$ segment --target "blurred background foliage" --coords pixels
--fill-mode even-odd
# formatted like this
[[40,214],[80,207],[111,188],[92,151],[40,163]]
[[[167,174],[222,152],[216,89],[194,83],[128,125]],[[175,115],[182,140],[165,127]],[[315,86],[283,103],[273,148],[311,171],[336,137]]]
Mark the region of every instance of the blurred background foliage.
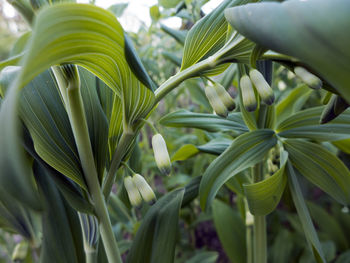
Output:
[[[168,149],[173,162],[173,171],[167,178],[161,175],[155,163],[151,146],[152,130],[147,126],[142,130],[129,161],[130,168],[146,177],[158,197],[176,188],[185,186],[203,174],[208,165],[218,155],[213,151],[194,151],[192,156],[185,155],[181,148],[204,145],[216,138],[223,138],[230,142],[236,136],[229,131],[218,129],[213,132],[201,129],[169,127],[159,122],[164,115],[182,109],[198,113],[209,114],[214,113],[202,89],[207,82],[199,78],[188,80],[161,101],[157,109],[151,116],[151,120],[167,142]],[[226,248],[242,246],[245,254],[245,216],[243,199],[236,181],[230,181],[219,191],[214,208],[207,212],[202,212],[197,199],[182,209],[180,215],[180,231],[177,238],[176,262],[196,263],[229,262],[236,252]],[[159,3],[149,9],[152,20],[150,27],[141,26],[137,32],[128,32],[141,59],[150,76],[158,86],[177,72],[180,68],[184,39],[187,32],[204,14],[201,8],[208,0],[159,0]],[[301,184],[305,199],[309,201],[309,208],[320,237],[328,262],[345,263],[350,261],[350,216],[346,207],[341,207],[335,201],[301,177]],[[310,263],[314,262],[311,252],[307,244],[289,192],[285,191],[278,209],[267,217],[268,229],[269,262],[274,263]],[[142,219],[151,206],[145,203],[141,208],[132,209],[124,189],[115,189],[109,205],[109,210],[116,235],[119,239],[121,250],[125,257]],[[7,17],[4,12],[4,1],[0,1],[0,60],[6,59],[16,39],[29,28],[19,15]],[[278,64],[274,64],[274,74],[272,86],[275,93],[277,104],[301,83],[290,71]],[[11,256],[22,239],[19,235],[0,230],[0,262],[11,262]],[[237,95],[237,83],[238,79],[235,68],[230,68],[214,79],[225,86],[233,97]],[[325,91],[310,89],[305,97],[302,109],[321,105]],[[180,28],[168,28],[161,21],[174,16],[180,18],[182,22]],[[328,142],[327,147],[337,154],[350,167],[350,155],[340,151]],[[112,5],[109,10],[119,17],[125,9],[125,5]],[[35,250],[30,252],[23,260],[16,262],[36,262],[37,255]],[[236,233],[236,236],[227,236],[221,226],[230,229],[229,233]],[[119,172],[129,173],[125,170]]]

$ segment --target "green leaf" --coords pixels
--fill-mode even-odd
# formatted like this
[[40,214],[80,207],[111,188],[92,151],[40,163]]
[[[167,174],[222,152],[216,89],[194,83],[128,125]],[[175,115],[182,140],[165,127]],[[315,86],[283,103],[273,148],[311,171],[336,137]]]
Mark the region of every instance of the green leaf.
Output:
[[284,151],[281,154],[281,160],[280,169],[273,174],[273,175],[262,181],[257,183],[243,185],[245,193],[248,203],[249,207],[249,211],[254,215],[259,215],[263,216],[268,214],[275,210],[282,196],[287,180],[284,172],[285,170],[286,163],[288,159],[288,153]]
[[175,112],[168,114],[159,120],[160,124],[167,126],[174,127],[179,127],[196,128],[205,130],[210,132],[225,131],[232,131],[238,134],[248,131],[241,118],[239,113],[233,113],[226,119],[220,117],[212,114],[196,113],[191,112],[186,110],[180,110]]
[[226,204],[218,200],[214,200],[212,206],[213,212],[213,216],[215,227],[222,245],[226,254],[229,258],[231,262],[240,263],[246,263],[246,240],[245,225],[242,219],[239,214]]
[[244,3],[248,2],[244,0],[237,0],[233,1],[229,0],[226,0],[211,12],[205,16],[194,25],[188,33],[186,37],[184,48],[183,58],[181,68],[183,70],[206,58],[207,58],[215,53],[225,44],[228,24],[224,17],[224,12],[225,8],[230,7]]
[[168,27],[162,24],[161,23],[161,28],[163,31],[171,36],[181,44],[183,45],[185,42],[186,36],[188,32],[183,30],[176,30]]
[[302,84],[295,88],[290,91],[287,96],[276,105],[277,121],[277,122],[281,122],[282,121],[293,114],[301,109],[306,101],[309,97],[312,91],[306,84]]
[[42,219],[43,229],[43,238],[40,256],[40,262],[79,262],[83,262],[85,258],[80,225],[77,213],[65,202],[53,182],[42,167],[38,163],[34,163],[34,172],[44,204],[44,210]]
[[199,252],[194,256],[187,260],[186,259],[186,263],[213,263],[217,262],[218,256],[218,252],[212,252],[202,251],[204,252]]
[[160,199],[152,206],[143,219],[143,221],[137,232],[127,258],[126,262],[131,263],[151,263],[173,262],[174,259],[176,239],[178,229],[179,211],[184,193],[184,189],[178,189],[167,194]]
[[202,152],[212,154],[219,155],[223,152],[231,145],[232,141],[233,140],[222,137],[218,137],[220,138],[216,138],[203,145],[197,146],[197,149],[201,151]]
[[350,173],[342,161],[333,154],[321,146],[310,142],[298,140],[289,139],[284,141],[285,150],[289,153],[289,159],[298,170],[300,173],[317,186],[330,195],[336,200],[345,205],[350,203],[350,190],[348,186],[350,185]]
[[258,130],[246,133],[236,138],[228,148],[217,158],[209,165],[203,176],[200,187],[200,202],[202,209],[208,208],[208,207],[218,191],[225,182],[235,175],[263,160],[267,152],[276,144],[277,140],[273,131],[265,129]]
[[[228,9],[225,13],[227,19],[231,25],[243,35],[262,46],[287,55],[293,56],[308,64],[312,69],[319,74],[335,87],[334,88],[349,102],[350,100],[350,90],[348,87],[350,80],[350,65],[348,62],[350,58],[350,38],[348,34],[344,34],[350,26],[350,21],[348,15],[348,11],[350,7],[350,2],[346,0],[337,0],[333,1],[323,0],[311,0],[307,1],[286,1],[282,3],[259,3]],[[324,18],[337,16],[337,19],[330,20],[324,23]]]
[[301,191],[300,187],[292,165],[288,160],[287,165],[287,170],[289,187],[293,200],[295,206],[304,231],[305,236],[307,240],[312,248],[312,251],[314,255],[316,262],[321,263],[325,263],[326,261],[323,254],[322,248],[315,229],[311,220],[311,218]]
[[306,138],[318,141],[334,141],[346,139],[350,138],[349,130],[350,128],[350,113],[349,109],[335,119],[325,124],[319,124],[319,117],[324,109],[324,105],[320,107],[316,107],[305,110],[299,112],[294,114],[287,118],[278,125],[277,129],[279,136],[287,138]]
[[177,6],[181,1],[182,0],[158,0],[160,6],[161,6],[165,8],[173,8]]
[[191,144],[187,144],[182,146],[177,150],[171,158],[171,160],[172,162],[177,161],[181,161],[186,160],[191,157],[197,154],[199,151],[195,145]]

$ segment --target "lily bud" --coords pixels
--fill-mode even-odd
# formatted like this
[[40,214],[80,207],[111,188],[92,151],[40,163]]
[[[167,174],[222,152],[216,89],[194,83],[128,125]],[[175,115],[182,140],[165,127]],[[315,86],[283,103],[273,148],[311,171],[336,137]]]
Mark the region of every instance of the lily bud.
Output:
[[205,92],[206,96],[207,97],[209,102],[216,114],[222,117],[227,117],[228,113],[227,109],[215,90],[214,87],[210,86],[206,86],[205,88]]
[[127,176],[124,180],[124,185],[126,189],[130,202],[132,206],[137,206],[141,204],[142,200],[141,196],[138,189],[135,184],[132,178],[133,177]]
[[157,133],[152,138],[152,146],[154,153],[156,163],[158,167],[163,174],[167,175],[170,173],[171,169],[171,163],[167,148],[166,143],[161,134]]
[[132,179],[136,187],[140,193],[143,199],[147,202],[149,202],[155,199],[156,199],[156,197],[152,189],[144,178],[144,177],[139,174],[134,174]]
[[251,80],[260,96],[263,102],[267,104],[267,105],[271,105],[274,101],[275,97],[272,89],[265,79],[263,75],[257,70],[256,69],[252,69],[249,74]]
[[228,110],[228,111],[232,111],[235,107],[235,102],[228,92],[226,90],[221,84],[217,83],[215,83],[214,86],[213,86],[217,94],[217,95]]
[[322,82],[319,78],[302,67],[295,67],[294,70],[295,75],[302,79],[302,81],[306,83],[310,88],[316,89],[320,89],[322,86]]
[[250,111],[255,111],[257,107],[257,103],[255,95],[253,86],[249,76],[245,75],[241,77],[240,81],[240,85],[242,96],[242,101],[243,105],[247,111],[252,112]]

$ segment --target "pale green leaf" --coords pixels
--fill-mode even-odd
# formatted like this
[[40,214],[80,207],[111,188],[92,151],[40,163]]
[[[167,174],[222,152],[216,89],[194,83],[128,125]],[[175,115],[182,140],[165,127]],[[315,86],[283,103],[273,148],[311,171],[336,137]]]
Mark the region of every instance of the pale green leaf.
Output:
[[182,146],[177,150],[171,158],[171,160],[172,162],[177,161],[182,161],[187,159],[197,154],[199,151],[196,146],[195,146],[191,144],[187,144]]
[[[293,56],[308,64],[312,69],[332,84],[337,91],[349,102],[350,100],[350,90],[348,87],[350,80],[350,65],[348,62],[350,58],[350,38],[348,34],[345,34],[350,26],[350,21],[348,13],[350,6],[349,0],[336,0],[332,1],[324,0],[309,0],[307,1],[285,1],[282,3],[259,3],[228,9],[225,14],[231,25],[243,35],[262,46],[287,55]],[[338,19],[329,19],[335,17]]]
[[316,262],[321,263],[325,263],[326,261],[323,253],[322,248],[315,229],[312,222],[311,218],[304,199],[296,176],[292,165],[288,160],[287,165],[288,183],[289,187],[293,200],[295,206],[304,231],[305,236],[307,240],[312,248],[312,251],[314,255]]
[[344,163],[333,154],[320,145],[302,140],[289,139],[284,141],[285,150],[289,153],[289,158],[295,168],[297,168],[300,173],[317,186],[330,195],[336,200],[345,205],[350,203],[350,190],[348,186],[350,185],[350,173]]
[[246,133],[236,138],[228,148],[217,158],[209,165],[203,176],[200,187],[200,202],[202,209],[207,208],[223,184],[232,177],[242,171],[250,167],[263,160],[268,151],[276,144],[277,140],[273,131],[264,129],[259,130]]
[[243,185],[245,193],[248,203],[249,207],[249,211],[254,215],[266,215],[274,211],[278,204],[283,194],[287,179],[284,172],[286,164],[288,157],[288,153],[284,151],[281,155],[281,160],[280,169],[271,176],[260,182],[251,184],[247,184]]

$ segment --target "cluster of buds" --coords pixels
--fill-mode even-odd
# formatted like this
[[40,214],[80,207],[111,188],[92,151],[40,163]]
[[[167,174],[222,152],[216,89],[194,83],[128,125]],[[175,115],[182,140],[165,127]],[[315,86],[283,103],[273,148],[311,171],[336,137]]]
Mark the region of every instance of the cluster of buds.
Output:
[[144,178],[144,177],[139,174],[134,173],[132,177],[130,176],[125,177],[124,181],[124,185],[128,195],[130,202],[132,206],[137,206],[141,204],[142,200],[142,199],[147,202],[149,202],[155,199],[156,198],[154,193],[152,189]]
[[159,169],[163,174],[168,175],[170,174],[171,170],[171,163],[170,159],[165,140],[164,139],[161,134],[157,133],[152,138],[152,146],[156,163]]
[[299,66],[294,68],[294,73],[306,84],[311,88],[314,89],[320,89],[322,86],[322,81],[316,76],[305,69],[306,68],[300,67]]
[[208,97],[209,102],[216,114],[222,117],[227,117],[229,111],[232,111],[235,107],[235,103],[233,99],[230,95],[222,85],[218,83],[213,83],[213,85],[207,85],[205,88],[205,92],[207,99]]
[[255,111],[257,107],[257,102],[254,87],[255,87],[257,93],[260,97],[262,102],[270,106],[274,101],[275,97],[272,89],[265,79],[263,75],[256,69],[251,69],[248,75],[243,75],[240,80],[240,84],[242,97],[242,101],[243,105],[247,111]]

